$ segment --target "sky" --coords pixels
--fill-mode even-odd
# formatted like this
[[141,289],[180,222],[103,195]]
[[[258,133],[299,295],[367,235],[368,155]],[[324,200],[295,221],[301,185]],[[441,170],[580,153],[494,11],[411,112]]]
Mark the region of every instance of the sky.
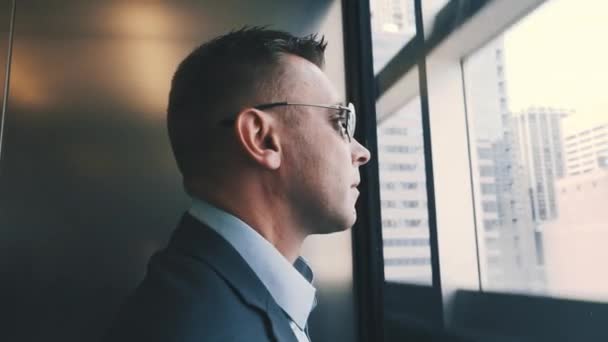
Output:
[[507,87],[511,109],[515,111],[539,105],[575,110],[574,114],[563,122],[565,131],[575,131],[608,122],[608,0],[549,0],[517,23],[505,33],[505,55]]

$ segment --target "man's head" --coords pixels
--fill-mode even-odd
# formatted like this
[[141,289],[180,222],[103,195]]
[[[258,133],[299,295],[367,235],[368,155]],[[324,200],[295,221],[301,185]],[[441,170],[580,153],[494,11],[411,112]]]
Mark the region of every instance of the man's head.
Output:
[[[331,107],[341,103],[336,90],[323,72],[325,42],[313,36],[298,38],[287,33],[260,28],[245,28],[212,40],[193,51],[180,65],[173,79],[168,108],[168,125],[171,142],[178,166],[184,177],[184,183],[191,194],[206,197],[203,188],[218,192],[234,192],[241,188],[249,192],[247,201],[274,202],[281,208],[281,214],[304,230],[304,234],[326,233],[349,228],[355,221],[354,205],[358,194],[355,187],[359,181],[358,167],[369,160],[369,152],[347,134],[344,128],[346,111]],[[288,102],[280,105],[259,106],[277,102]],[[239,193],[233,193],[234,201],[238,201]],[[316,107],[309,104],[329,107]]]

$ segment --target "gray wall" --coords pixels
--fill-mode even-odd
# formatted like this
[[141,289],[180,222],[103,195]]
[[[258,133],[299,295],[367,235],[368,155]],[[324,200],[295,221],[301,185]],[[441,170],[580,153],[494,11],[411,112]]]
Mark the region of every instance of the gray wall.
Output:
[[[17,0],[10,84],[0,174],[0,341],[80,341],[97,339],[109,323],[127,293],[142,279],[148,257],[165,244],[179,217],[189,204],[172,158],[167,138],[164,117],[170,78],[178,62],[194,47],[209,38],[245,24],[267,24],[299,34],[321,30],[329,36],[328,73],[343,91],[343,62],[340,1],[186,1],[161,2],[137,1]],[[317,280],[321,302],[311,318],[311,332],[315,340],[353,340],[355,334],[349,233],[307,242],[306,253],[319,270]],[[5,66],[10,1],[0,0],[0,65]],[[321,267],[328,259],[342,261],[335,266],[338,271]]]

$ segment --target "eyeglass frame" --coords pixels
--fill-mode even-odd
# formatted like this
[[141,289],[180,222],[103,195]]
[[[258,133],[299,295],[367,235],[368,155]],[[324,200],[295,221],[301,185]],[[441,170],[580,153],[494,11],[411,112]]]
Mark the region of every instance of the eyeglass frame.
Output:
[[[354,106],[350,101],[346,106],[342,105],[331,105],[309,104],[304,103],[282,102],[275,102],[273,103],[259,104],[252,107],[252,108],[260,110],[268,109],[281,106],[306,106],[311,107],[331,109],[340,111],[340,115],[344,117],[345,122],[346,126],[344,129],[344,133],[348,138],[349,144],[354,138],[355,129],[356,121],[356,111]],[[221,121],[220,120],[220,124],[226,125],[230,125],[234,123],[236,119],[226,119]]]

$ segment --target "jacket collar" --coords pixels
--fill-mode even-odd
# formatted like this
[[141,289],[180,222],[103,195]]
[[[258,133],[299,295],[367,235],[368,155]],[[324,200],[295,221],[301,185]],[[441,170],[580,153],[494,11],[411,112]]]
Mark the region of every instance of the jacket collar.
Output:
[[173,249],[202,261],[214,269],[220,276],[226,280],[247,304],[256,308],[265,313],[271,324],[272,330],[278,341],[289,341],[298,342],[291,329],[287,317],[246,262],[230,244],[214,231],[187,213],[182,218],[178,227],[172,236],[168,248]]
[[263,284],[278,305],[300,329],[305,330],[307,320],[315,304],[315,294],[316,290],[312,284],[312,271],[302,257],[298,257],[294,263],[289,261],[267,240],[258,232],[239,218],[203,200],[193,198],[193,203],[188,213],[202,223],[215,231],[231,245],[246,262]]

